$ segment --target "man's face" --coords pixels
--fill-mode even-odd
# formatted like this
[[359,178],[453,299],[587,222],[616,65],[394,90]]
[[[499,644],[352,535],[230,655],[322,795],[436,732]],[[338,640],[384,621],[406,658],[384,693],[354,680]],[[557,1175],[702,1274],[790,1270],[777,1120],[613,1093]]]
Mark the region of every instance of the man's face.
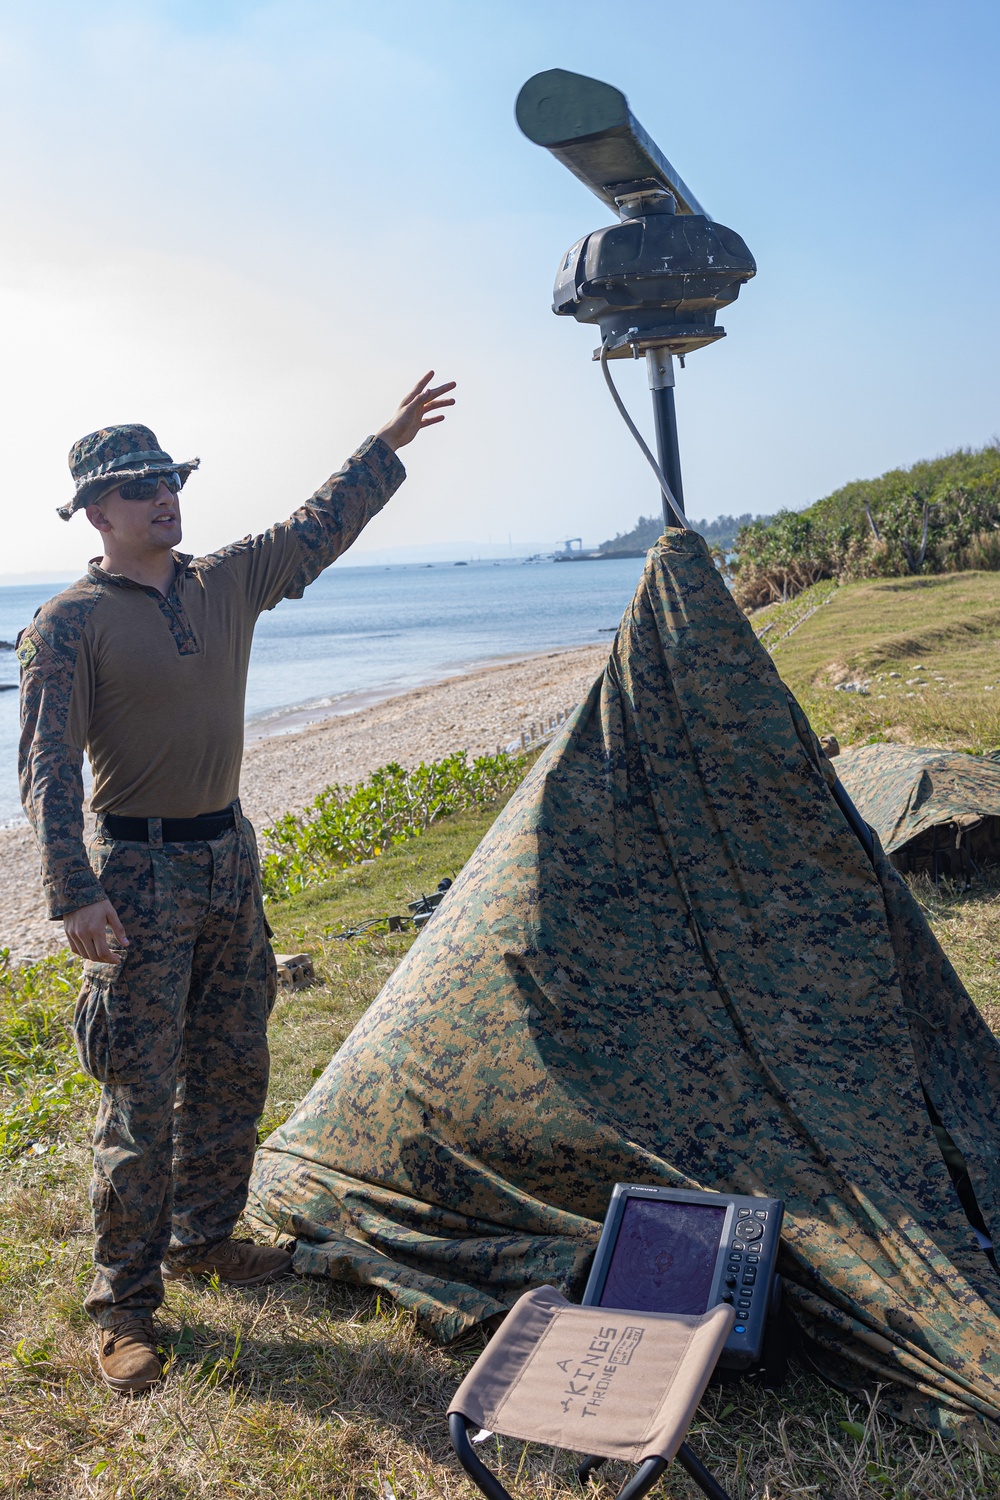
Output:
[[96,503],[86,506],[88,519],[104,536],[106,544],[112,543],[130,552],[168,551],[178,545],[182,536],[179,498],[161,481],[155,495],[147,500],[131,500],[123,498],[118,488],[102,496]]

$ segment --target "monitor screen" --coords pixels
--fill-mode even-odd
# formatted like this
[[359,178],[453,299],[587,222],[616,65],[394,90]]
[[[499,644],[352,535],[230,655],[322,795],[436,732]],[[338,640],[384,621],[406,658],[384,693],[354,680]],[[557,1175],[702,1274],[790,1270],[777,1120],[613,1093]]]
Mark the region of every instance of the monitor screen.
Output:
[[700,1314],[706,1311],[718,1254],[726,1208],[707,1205],[629,1198],[626,1204],[600,1301],[601,1306],[651,1312]]

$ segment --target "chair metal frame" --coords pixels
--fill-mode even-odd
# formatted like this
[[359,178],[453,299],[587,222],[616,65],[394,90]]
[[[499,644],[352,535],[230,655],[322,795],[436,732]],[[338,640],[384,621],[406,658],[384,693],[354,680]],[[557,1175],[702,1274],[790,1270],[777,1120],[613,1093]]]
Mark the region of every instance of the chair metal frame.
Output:
[[[487,1500],[511,1500],[509,1493],[500,1481],[485,1465],[475,1451],[469,1436],[470,1420],[460,1412],[453,1412],[449,1417],[449,1432],[453,1448],[463,1468]],[[682,1442],[675,1455],[676,1460],[710,1500],[732,1500],[729,1495],[701,1462],[686,1442]],[[650,1490],[669,1466],[669,1460],[657,1456],[646,1459],[619,1490],[616,1500],[638,1500]],[[601,1457],[588,1457],[577,1468],[577,1478],[582,1486],[606,1460]]]

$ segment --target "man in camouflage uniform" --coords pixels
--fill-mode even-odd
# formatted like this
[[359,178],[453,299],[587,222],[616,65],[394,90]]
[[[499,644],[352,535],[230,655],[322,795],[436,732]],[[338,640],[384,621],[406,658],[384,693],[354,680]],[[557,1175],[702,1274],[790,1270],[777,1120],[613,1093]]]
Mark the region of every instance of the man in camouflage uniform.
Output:
[[[246,677],[255,619],[284,598],[294,598],[350,545],[405,477],[395,451],[442,417],[453,383],[430,388],[431,373],[410,392],[392,419],[286,521],[198,560],[173,550],[181,539],[179,491],[199,460],[176,464],[146,426],[117,426],[91,433],[70,450],[75,498],[59,512],[66,520],[80,508],[103,537],[104,553],[83,578],[46,603],[17,641],[22,671],[21,797],[38,839],[50,916],[63,920],[70,946],[85,962],[73,1027],[83,1067],[103,1086],[94,1139],[95,1280],[84,1305],[99,1326],[98,1357],[103,1379],[117,1391],[144,1390],[161,1376],[151,1315],[163,1299],[162,1277],[215,1274],[231,1286],[255,1285],[287,1271],[287,1252],[231,1238],[243,1205],[268,1078],[267,1018],[275,997],[275,967],[263,911],[255,836],[238,803]],[[83,844],[83,751],[91,760],[97,831],[88,854]]]

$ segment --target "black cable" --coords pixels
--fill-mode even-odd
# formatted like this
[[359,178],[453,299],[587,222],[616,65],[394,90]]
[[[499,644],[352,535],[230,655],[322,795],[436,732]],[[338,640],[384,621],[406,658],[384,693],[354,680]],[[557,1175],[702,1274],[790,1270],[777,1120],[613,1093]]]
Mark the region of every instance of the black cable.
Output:
[[660,467],[628,412],[612,378],[608,365],[608,350],[606,344],[602,344],[600,362],[603,374],[614,401],[618,410],[655,474],[667,504],[681,529],[690,529],[682,508],[676,500]]
[[[342,932],[333,934],[334,940],[346,940],[361,936],[365,931],[390,921],[388,916],[381,917],[368,920],[352,928],[346,928]],[[409,917],[400,920],[411,920]]]

